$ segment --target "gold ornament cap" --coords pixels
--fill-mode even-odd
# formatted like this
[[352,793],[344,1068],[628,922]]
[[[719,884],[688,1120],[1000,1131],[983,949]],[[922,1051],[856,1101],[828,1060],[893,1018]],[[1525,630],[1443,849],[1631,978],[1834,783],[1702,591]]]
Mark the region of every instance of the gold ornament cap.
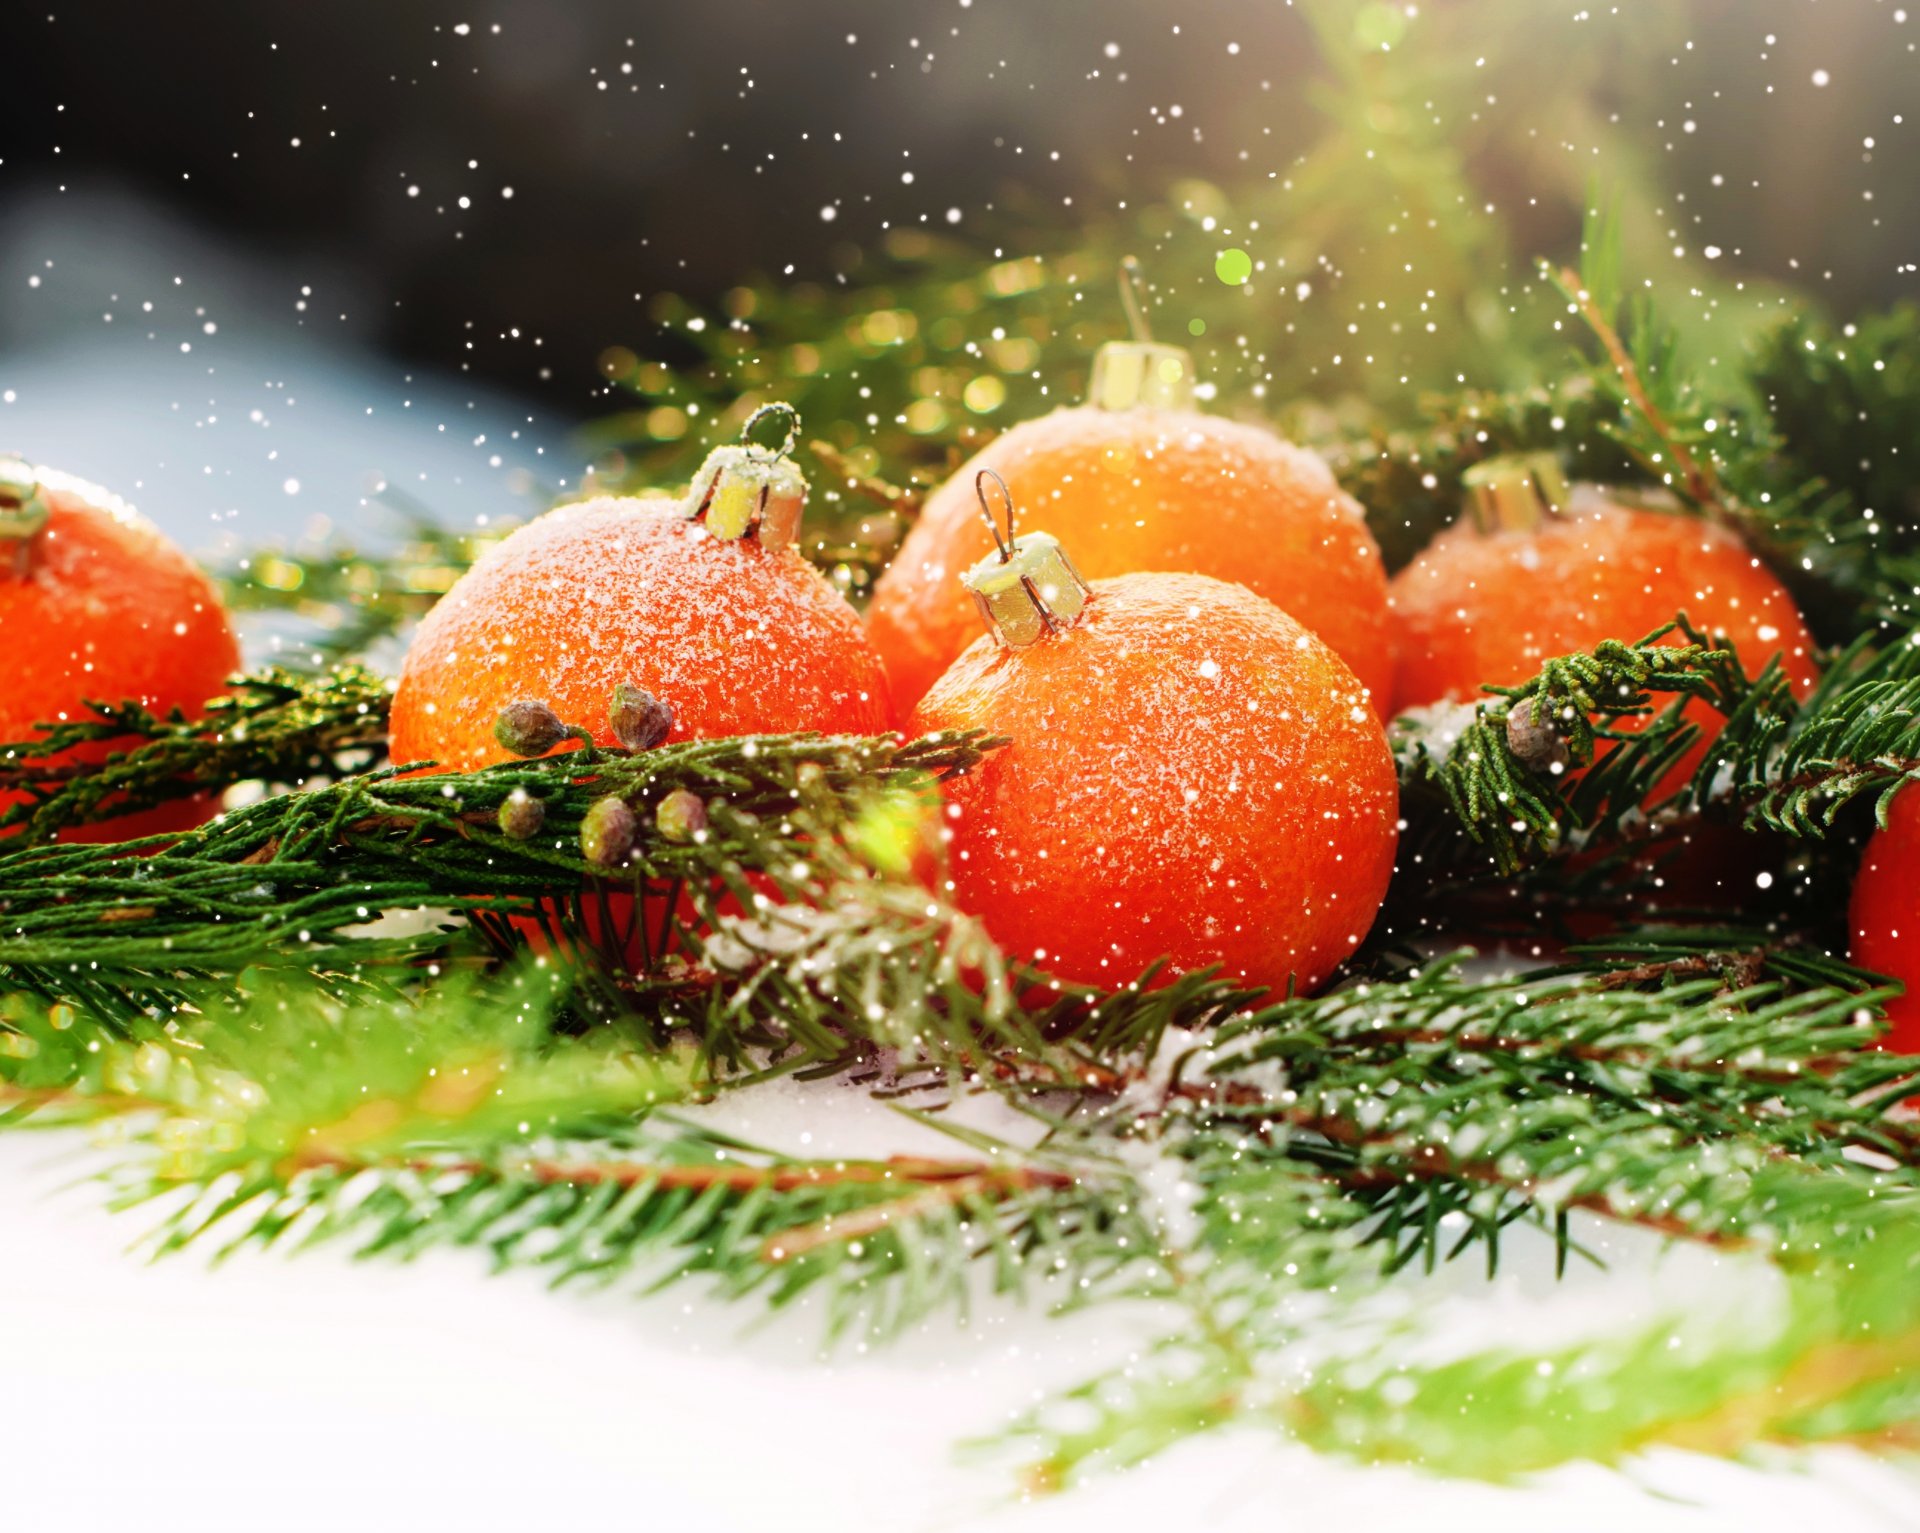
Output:
[[[976,474],[976,491],[997,549],[960,576],[990,631],[1008,648],[1026,648],[1048,635],[1071,626],[1083,611],[1092,592],[1057,539],[1043,531],[1014,536],[1014,505],[1004,480],[990,468]],[[1007,529],[1004,538],[987,503],[986,485],[990,482],[998,486],[1006,508]]]
[[1087,403],[1101,409],[1119,411],[1141,407],[1174,410],[1190,410],[1194,402],[1194,364],[1190,353],[1179,347],[1152,342],[1128,341],[1104,343],[1094,357]]
[[1471,515],[1482,533],[1532,530],[1547,517],[1565,511],[1570,503],[1570,489],[1557,455],[1550,452],[1500,455],[1473,465],[1461,477]]
[[1154,342],[1139,298],[1140,266],[1136,258],[1129,256],[1120,263],[1119,287],[1133,338],[1102,345],[1094,357],[1087,402],[1097,408],[1117,411],[1139,408],[1185,410],[1193,407],[1196,372],[1193,356],[1185,348]]
[[[714,537],[729,541],[754,536],[764,548],[788,547],[797,537],[808,494],[807,478],[789,456],[799,437],[800,417],[790,404],[776,403],[756,409],[742,428],[740,444],[714,448],[695,475],[682,511],[687,520],[700,521]],[[771,449],[752,442],[751,433],[760,422],[772,416],[785,416],[787,433],[781,444]]]
[[29,539],[44,526],[52,510],[36,469],[18,454],[0,454],[0,541]]

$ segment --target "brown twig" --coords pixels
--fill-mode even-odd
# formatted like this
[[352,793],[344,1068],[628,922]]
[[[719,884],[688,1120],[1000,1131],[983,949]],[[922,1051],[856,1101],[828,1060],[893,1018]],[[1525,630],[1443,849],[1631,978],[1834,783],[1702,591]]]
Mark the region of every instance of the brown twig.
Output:
[[[1344,1186],[1383,1188],[1404,1184],[1409,1177],[1458,1180],[1505,1188],[1523,1197],[1532,1198],[1538,1191],[1538,1178],[1507,1176],[1492,1163],[1458,1160],[1439,1145],[1413,1146],[1395,1166],[1336,1173]],[[1746,1237],[1695,1226],[1673,1215],[1621,1211],[1599,1192],[1569,1198],[1559,1207],[1584,1209],[1615,1222],[1634,1225],[1674,1239],[1682,1239],[1724,1250],[1749,1250],[1753,1243]],[[1332,1143],[1356,1150],[1379,1143],[1345,1121],[1305,1113],[1287,1120],[1294,1129],[1316,1133]]]
[[1733,505],[1711,464],[1701,462],[1675,435],[1670,424],[1653,401],[1620,335],[1572,269],[1562,267],[1557,276],[1561,288],[1570,296],[1605,351],[1629,399],[1661,441],[1685,480],[1687,496],[1718,519],[1738,524],[1743,520],[1735,514]]
[[[285,1163],[289,1170],[326,1169],[397,1169],[478,1176],[510,1174],[545,1184],[652,1186],[664,1189],[706,1190],[717,1187],[739,1192],[760,1190],[789,1191],[811,1186],[965,1181],[983,1174],[1001,1174],[999,1170],[979,1162],[893,1157],[886,1160],[766,1166],[718,1163],[695,1164],[636,1161],[576,1162],[534,1158],[504,1166],[478,1160],[411,1157],[396,1160],[349,1155],[324,1147],[298,1152]],[[1058,1173],[1033,1173],[1067,1183],[1071,1180]]]
[[912,1191],[905,1196],[774,1233],[761,1244],[762,1259],[775,1264],[792,1261],[825,1246],[878,1233],[895,1223],[978,1197],[998,1197],[1029,1190],[1062,1190],[1075,1184],[1069,1174],[1037,1167],[999,1167],[977,1162],[895,1157],[883,1161],[777,1166],[532,1160],[505,1168],[480,1161],[413,1158],[391,1161],[316,1148],[292,1156],[285,1164],[288,1171],[317,1170],[409,1169],[422,1173],[480,1176],[516,1175],[547,1185],[649,1187],[658,1190],[794,1191],[811,1187],[896,1185]]
[[16,1110],[29,1113],[44,1109],[69,1106],[86,1108],[92,1117],[164,1110],[164,1104],[132,1094],[109,1092],[94,1093],[66,1088],[27,1088],[0,1082],[0,1112]]
[[1762,1389],[1738,1394],[1694,1419],[1652,1426],[1640,1440],[1726,1457],[1767,1436],[1776,1425],[1845,1396],[1859,1388],[1920,1367],[1920,1329],[1882,1340],[1836,1341],[1810,1350]]
[[924,491],[896,484],[876,474],[863,473],[854,466],[851,458],[830,443],[816,439],[809,442],[810,450],[826,469],[851,489],[909,522],[917,516],[925,497]]
[[1066,1174],[1030,1167],[977,1167],[963,1175],[941,1177],[913,1195],[897,1201],[876,1204],[775,1233],[761,1243],[762,1259],[774,1264],[790,1262],[826,1246],[880,1233],[894,1224],[980,1197],[996,1198],[1023,1191],[1060,1190],[1073,1186],[1074,1179]]

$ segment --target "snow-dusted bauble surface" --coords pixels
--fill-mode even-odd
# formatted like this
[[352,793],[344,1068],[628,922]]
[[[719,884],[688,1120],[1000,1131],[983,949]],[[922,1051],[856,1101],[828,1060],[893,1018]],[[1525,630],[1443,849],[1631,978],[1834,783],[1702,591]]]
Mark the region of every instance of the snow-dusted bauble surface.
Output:
[[[820,1352],[818,1314],[803,1308],[770,1321],[751,1304],[718,1304],[689,1286],[657,1295],[552,1293],[527,1273],[491,1279],[477,1253],[439,1251],[414,1264],[351,1263],[340,1248],[290,1258],[249,1254],[212,1270],[192,1256],[150,1265],[130,1247],[150,1215],[105,1213],[98,1185],[81,1179],[103,1153],[85,1134],[57,1131],[0,1137],[0,1251],[11,1301],[28,1322],[11,1328],[0,1378],[8,1468],[7,1529],[412,1533],[581,1527],[738,1533],[879,1529],[889,1533],[1065,1533],[1196,1528],[1232,1533],[1327,1527],[1661,1533],[1827,1529],[1880,1533],[1920,1527],[1920,1476],[1843,1447],[1736,1464],[1664,1451],[1617,1470],[1574,1465],[1520,1486],[1499,1487],[1330,1461],[1255,1429],[1220,1433],[1066,1494],[1023,1503],[1010,1464],[969,1460],[955,1450],[1040,1396],[1120,1360],[1165,1321],[1151,1309],[1100,1308],[1066,1319],[984,1297],[965,1327],[944,1313],[888,1347]],[[1581,1237],[1615,1263],[1610,1275],[1579,1264],[1556,1286],[1547,1242],[1514,1239],[1494,1285],[1466,1260],[1422,1291],[1460,1345],[1582,1332],[1681,1305],[1711,1316],[1755,1281],[1730,1259],[1629,1238],[1594,1224]],[[769,1145],[811,1154],[950,1150],[950,1143],[846,1087],[785,1084],[741,1093],[709,1111],[710,1121]]]

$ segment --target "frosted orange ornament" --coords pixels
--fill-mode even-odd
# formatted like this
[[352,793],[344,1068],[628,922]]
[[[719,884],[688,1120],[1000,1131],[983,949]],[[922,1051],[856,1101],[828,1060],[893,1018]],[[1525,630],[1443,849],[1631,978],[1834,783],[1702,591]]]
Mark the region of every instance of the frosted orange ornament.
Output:
[[[0,456],[0,632],[8,641],[8,655],[0,670],[0,741],[33,739],[38,724],[87,717],[85,701],[135,702],[163,716],[178,707],[195,718],[241,666],[240,652],[224,606],[208,577],[132,507],[105,489],[12,456]],[[107,841],[188,829],[210,817],[216,806],[211,794],[196,795],[60,834],[64,840]],[[50,764],[103,761],[118,745],[101,741],[52,758]],[[22,801],[22,795],[0,791],[0,813]]]
[[[1469,472],[1469,516],[1439,535],[1391,584],[1397,670],[1394,711],[1437,702],[1478,700],[1482,686],[1525,682],[1548,658],[1591,649],[1605,639],[1635,641],[1684,613],[1697,629],[1725,637],[1750,674],[1777,656],[1795,696],[1804,696],[1816,681],[1813,640],[1790,594],[1730,530],[1697,518],[1628,504],[1598,487],[1567,484],[1551,454],[1492,459]],[[1707,704],[1694,700],[1684,713],[1703,733],[1654,791],[1660,798],[1689,778],[1721,721]],[[1651,720],[1649,715],[1615,719],[1611,727],[1631,731]],[[1677,631],[1663,643],[1686,642]]]
[[875,589],[867,624],[886,661],[897,707],[907,711],[976,635],[976,619],[958,576],[993,548],[974,512],[974,485],[979,472],[990,468],[1006,482],[1025,510],[1071,547],[1089,579],[1144,570],[1194,572],[1244,584],[1310,628],[1344,659],[1384,713],[1393,677],[1385,567],[1359,505],[1343,492],[1321,458],[1259,427],[1213,417],[1193,409],[1194,363],[1187,351],[1149,340],[1129,285],[1123,283],[1136,331],[1134,340],[1107,344],[1095,358],[1088,402],[1014,427],[990,443],[932,495]]
[[947,785],[951,893],[1012,955],[1072,981],[1118,987],[1163,957],[1162,980],[1217,965],[1228,978],[1265,990],[1314,989],[1365,936],[1388,887],[1397,837],[1397,782],[1383,731],[1358,678],[1324,642],[1251,590],[1203,575],[1148,572],[1086,582],[1060,542],[1040,531],[1013,538],[1010,504],[1007,536],[963,577],[970,604],[989,626],[920,699],[911,731],[982,728],[1011,742]]
[[1907,991],[1884,1005],[1891,1026],[1884,1040],[1886,1046],[1904,1053],[1920,1052],[1920,795],[1908,787],[1892,801],[1886,828],[1876,831],[1868,843],[1850,898],[1849,919],[1851,934],[1850,959],[1861,966],[1904,983]]
[[537,698],[566,723],[584,725],[598,745],[618,744],[608,704],[617,685],[635,685],[671,708],[670,740],[806,731],[871,734],[887,730],[892,716],[884,670],[850,605],[793,547],[808,486],[787,454],[797,433],[797,417],[778,451],[744,444],[714,450],[684,498],[606,496],[555,509],[508,536],[461,577],[422,622],[404,662],[392,712],[391,749],[395,761],[432,760],[444,769],[470,769],[510,758],[495,736],[496,721],[511,704]]

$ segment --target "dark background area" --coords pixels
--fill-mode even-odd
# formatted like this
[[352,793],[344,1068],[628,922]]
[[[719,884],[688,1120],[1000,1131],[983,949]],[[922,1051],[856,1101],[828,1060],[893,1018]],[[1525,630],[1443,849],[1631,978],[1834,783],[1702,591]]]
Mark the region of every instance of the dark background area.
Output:
[[[922,222],[999,247],[1043,221],[1066,227],[1188,175],[1232,183],[1286,167],[1315,133],[1314,80],[1326,67],[1299,12],[1262,0],[1168,5],[1164,0],[721,0],[667,5],[611,0],[203,0],[191,5],[38,0],[7,7],[0,34],[9,76],[0,117],[0,350],[53,342],[67,325],[98,323],[99,295],[30,292],[44,227],[66,204],[106,209],[66,240],[164,241],[183,228],[238,253],[270,304],[398,358],[533,395],[565,413],[591,414],[595,359],[607,345],[644,343],[646,295],[664,288],[710,296],[755,276],[856,280],[885,227]],[[1595,105],[1676,199],[1661,209],[1679,236],[1716,240],[1756,274],[1811,285],[1840,313],[1912,290],[1920,201],[1912,168],[1916,21],[1876,0],[1643,0],[1589,13],[1539,0],[1529,88],[1545,89],[1586,50],[1606,50]],[[1517,133],[1481,156],[1481,176],[1505,192],[1517,244],[1565,246],[1577,224],[1564,200],[1531,196],[1546,162],[1575,151]],[[1469,12],[1490,0],[1429,0],[1434,13]],[[295,309],[302,286],[327,299]]]

